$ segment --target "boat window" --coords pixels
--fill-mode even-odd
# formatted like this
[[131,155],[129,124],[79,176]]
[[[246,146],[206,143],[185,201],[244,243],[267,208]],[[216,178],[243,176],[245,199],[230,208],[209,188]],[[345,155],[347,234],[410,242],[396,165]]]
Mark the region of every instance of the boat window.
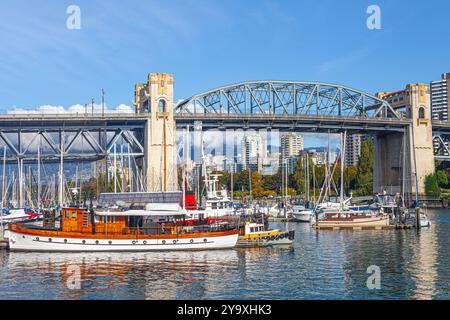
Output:
[[65,218],[69,218],[69,212],[67,211],[65,211]]
[[72,218],[76,218],[76,211],[73,211],[72,214]]
[[107,221],[107,216],[103,216],[103,223],[105,223],[106,225]]
[[212,209],[217,209],[217,203],[212,203]]
[[111,223],[115,223],[115,218],[116,217],[112,216],[111,215],[110,220]]

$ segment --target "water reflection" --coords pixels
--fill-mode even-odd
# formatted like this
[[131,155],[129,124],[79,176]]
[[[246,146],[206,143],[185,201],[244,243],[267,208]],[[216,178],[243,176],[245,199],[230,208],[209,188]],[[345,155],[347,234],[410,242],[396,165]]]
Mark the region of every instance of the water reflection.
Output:
[[[293,248],[253,248],[217,251],[143,253],[62,254],[48,253],[14,253],[0,252],[0,299],[204,299],[432,299],[449,299],[450,267],[450,212],[440,210],[429,213],[433,224],[431,230],[424,229],[418,234],[413,230],[347,232],[317,232],[305,224],[288,224],[288,228],[296,229],[296,239]],[[381,290],[368,290],[366,283],[368,277],[367,268],[375,264],[381,268]],[[67,285],[73,275],[70,266],[80,267],[81,289],[72,291]]]

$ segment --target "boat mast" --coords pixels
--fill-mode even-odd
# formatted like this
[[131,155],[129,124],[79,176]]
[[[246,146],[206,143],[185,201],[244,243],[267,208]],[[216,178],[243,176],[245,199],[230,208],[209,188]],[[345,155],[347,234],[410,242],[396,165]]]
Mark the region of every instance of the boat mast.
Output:
[[114,144],[114,150],[113,157],[114,155],[113,163],[113,167],[114,173],[113,171],[114,177],[113,175],[114,185],[114,193],[117,193],[117,161],[116,148],[116,144]]
[[61,211],[64,205],[64,135],[63,131],[59,131],[60,143],[60,156],[59,177],[58,196],[59,200],[59,208]]
[[[2,196],[0,212],[0,220],[3,221],[3,212],[5,197],[5,182],[6,174],[5,170],[6,166],[6,146],[4,146],[3,157],[3,166],[2,185]],[[4,240],[3,239],[4,234],[3,223],[0,223],[0,239]]]
[[187,128],[185,132],[184,130],[183,139],[184,145],[183,152],[184,160],[182,164],[182,193],[183,191],[182,198],[183,210],[186,210],[186,192],[185,188],[186,184],[186,173],[187,153],[187,148],[189,147],[187,144],[186,131],[189,129]]
[[2,184],[2,192],[1,209],[3,210],[5,204],[6,190],[6,146],[4,146],[3,155],[3,165]]
[[316,188],[315,181],[316,183],[315,172],[315,165],[313,161],[312,165],[312,169],[313,183],[313,204],[315,208],[316,205]]
[[305,197],[307,202],[309,202],[310,198],[309,185],[309,164],[308,153],[306,153],[305,158]]
[[344,208],[344,168],[345,164],[344,163],[346,143],[346,131],[344,131],[341,135],[341,172],[340,191],[340,213],[342,213]]
[[326,189],[326,193],[325,195],[327,199],[327,201],[329,201],[331,188],[331,175],[330,164],[330,131],[328,131],[327,149],[326,166],[326,182],[327,180]]
[[22,159],[19,158],[18,161],[18,169],[19,177],[18,181],[19,193],[19,207],[22,208],[23,208],[23,186],[23,172]]
[[41,157],[40,153],[41,141],[42,137],[40,135],[39,139],[38,148],[38,160],[37,166],[38,164],[37,173],[37,205],[39,211],[41,208],[41,169],[40,164],[41,166],[40,155]]
[[133,173],[131,165],[130,147],[130,145],[129,144],[127,148],[128,170],[128,180],[127,178],[128,190],[129,192],[133,192]]
[[125,192],[126,191],[125,188],[125,174],[124,167],[125,169],[124,162],[123,144],[123,142],[120,147],[120,154],[121,172],[121,192]]
[[231,171],[231,184],[230,188],[231,192],[231,202],[233,202],[234,185],[234,159],[232,160]]

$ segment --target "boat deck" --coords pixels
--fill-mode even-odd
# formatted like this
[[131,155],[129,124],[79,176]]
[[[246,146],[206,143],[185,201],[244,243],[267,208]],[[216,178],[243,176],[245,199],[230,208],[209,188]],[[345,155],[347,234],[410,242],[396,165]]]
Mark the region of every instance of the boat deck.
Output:
[[321,226],[313,225],[313,227],[317,230],[339,231],[348,230],[358,231],[361,230],[386,230],[405,229],[409,229],[416,228],[412,225],[403,225],[398,224],[400,225],[379,226],[363,226],[365,227],[357,226]]

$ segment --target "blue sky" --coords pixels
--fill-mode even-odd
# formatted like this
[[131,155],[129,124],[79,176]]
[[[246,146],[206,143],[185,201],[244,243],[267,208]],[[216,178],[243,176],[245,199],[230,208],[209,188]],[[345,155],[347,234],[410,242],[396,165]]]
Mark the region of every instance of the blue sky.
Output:
[[[170,72],[175,74],[175,96],[176,100],[219,86],[247,80],[263,80],[267,79],[320,81],[342,84],[369,92],[399,90],[408,82],[427,82],[440,78],[440,74],[450,70],[450,1],[373,1],[355,0],[351,1],[313,0],[306,1],[236,0],[93,1],[76,0],[68,1],[54,0],[40,1],[2,0],[0,4],[0,113],[15,108],[35,109],[43,105],[70,107],[76,104],[89,103],[92,97],[100,101],[100,88],[105,88],[107,103],[111,109],[121,104],[132,105],[134,83],[145,81],[147,72]],[[367,7],[374,3],[381,8],[382,30],[370,30],[366,27]],[[81,10],[81,30],[66,29],[67,6],[77,4]]]

